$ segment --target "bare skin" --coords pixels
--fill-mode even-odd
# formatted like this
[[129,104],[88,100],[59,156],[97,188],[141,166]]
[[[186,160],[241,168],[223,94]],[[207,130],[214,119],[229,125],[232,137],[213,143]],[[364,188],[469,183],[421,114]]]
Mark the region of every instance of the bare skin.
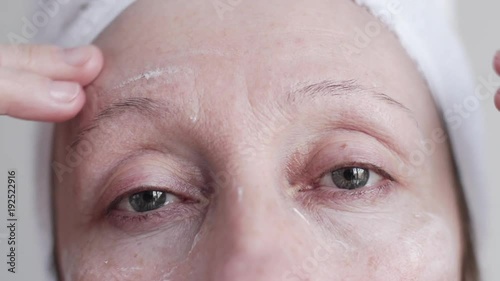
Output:
[[[87,103],[77,118],[56,129],[55,161],[61,164],[78,157],[69,170],[56,169],[57,238],[59,269],[64,280],[365,280],[460,280],[463,249],[455,179],[447,139],[434,137],[443,130],[427,86],[393,34],[363,8],[344,0],[286,1],[244,1],[221,20],[210,1],[174,1],[153,0],[137,2],[116,20],[95,43],[103,51],[106,62],[103,72],[87,89]],[[345,46],[354,44],[353,27],[363,28],[369,22],[380,24],[382,32],[356,54],[346,52]],[[435,149],[417,162],[414,157],[428,139]],[[75,151],[65,149],[72,144]]]

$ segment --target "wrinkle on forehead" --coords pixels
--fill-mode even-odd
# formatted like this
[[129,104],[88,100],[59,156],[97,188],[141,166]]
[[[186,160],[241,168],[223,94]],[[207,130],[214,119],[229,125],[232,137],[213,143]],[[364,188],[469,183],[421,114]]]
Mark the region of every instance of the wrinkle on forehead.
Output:
[[[189,101],[184,104],[193,107],[197,107],[196,96],[196,88],[195,84],[196,78],[196,74],[192,68],[181,65],[167,65],[169,66],[154,68],[150,70],[147,69],[138,74],[129,77],[110,87],[104,86],[100,83],[94,83],[86,88],[87,96],[87,102],[84,108],[77,118],[76,124],[80,126],[89,122],[100,110],[116,101],[123,100],[129,97],[134,98],[164,99],[164,95],[169,92],[176,92],[181,91],[186,92],[185,98]],[[182,110],[189,110],[188,106]],[[197,112],[198,108],[192,111]]]

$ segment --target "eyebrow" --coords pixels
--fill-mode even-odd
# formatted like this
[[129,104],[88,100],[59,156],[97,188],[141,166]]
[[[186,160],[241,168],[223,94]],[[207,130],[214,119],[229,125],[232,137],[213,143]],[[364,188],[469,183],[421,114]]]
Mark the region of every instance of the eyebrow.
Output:
[[406,112],[414,119],[414,115],[412,111],[401,103],[386,94],[364,87],[355,80],[351,79],[351,80],[338,81],[326,80],[319,82],[306,85],[288,93],[287,98],[288,103],[300,103],[310,99],[314,99],[319,96],[346,96],[354,94],[366,93],[379,100]]
[[[285,98],[288,104],[301,104],[306,101],[317,99],[318,97],[333,96],[346,96],[354,94],[369,94],[373,97],[408,114],[410,118],[414,120],[418,128],[418,124],[412,111],[401,103],[387,95],[362,86],[355,80],[346,80],[340,81],[324,80],[324,81],[308,84],[304,86],[299,86],[295,89],[287,92]],[[89,133],[98,128],[100,123],[107,119],[113,119],[130,112],[135,112],[140,115],[152,118],[161,112],[168,111],[168,107],[162,105],[162,102],[150,98],[138,97],[131,97],[112,103],[97,114],[90,123],[90,125],[79,131],[70,146],[73,150]]]
[[137,97],[131,97],[111,104],[98,113],[93,119],[88,126],[79,131],[69,148],[74,149],[85,137],[87,135],[99,127],[99,124],[105,120],[115,118],[123,114],[133,111],[135,111],[139,114],[145,116],[153,116],[157,113],[159,109],[165,110],[165,107],[160,106],[160,102],[154,100],[149,98]]

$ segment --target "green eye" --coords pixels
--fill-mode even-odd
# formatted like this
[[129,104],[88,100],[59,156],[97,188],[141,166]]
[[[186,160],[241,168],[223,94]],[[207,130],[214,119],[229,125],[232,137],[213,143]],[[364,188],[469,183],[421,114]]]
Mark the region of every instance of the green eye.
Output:
[[180,201],[178,197],[170,193],[161,191],[156,191],[153,190],[149,191],[145,191],[134,194],[128,198],[128,202],[124,200],[120,205],[124,205],[124,203],[129,203],[123,208],[136,212],[146,212],[154,210],[162,207],[167,204],[176,202]]
[[320,184],[327,186],[332,186],[336,187],[340,189],[352,190],[368,186],[375,184],[383,178],[380,175],[368,169],[363,168],[359,167],[346,167],[333,171],[329,172],[322,177]]

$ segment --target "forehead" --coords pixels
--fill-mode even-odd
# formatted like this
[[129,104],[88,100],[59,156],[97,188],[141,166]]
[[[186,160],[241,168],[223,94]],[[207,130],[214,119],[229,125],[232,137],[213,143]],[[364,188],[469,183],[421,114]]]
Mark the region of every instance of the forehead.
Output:
[[[222,20],[213,4],[208,1],[194,1],[189,5],[182,1],[139,1],[117,19],[112,25],[96,42],[106,53],[106,68],[97,83],[107,86],[117,83],[133,74],[165,64],[189,63],[219,71],[243,68],[255,76],[260,72],[250,72],[258,69],[279,70],[303,64],[301,68],[289,69],[289,72],[298,72],[303,75],[311,70],[308,66],[319,67],[327,65],[337,75],[344,76],[369,72],[365,66],[375,63],[383,63],[388,53],[397,56],[403,54],[396,39],[373,17],[362,8],[348,0],[276,1],[245,1],[230,11],[225,12]],[[391,69],[391,61],[387,61],[384,71]],[[374,22],[379,32],[373,33]],[[373,30],[365,34],[365,30]],[[397,68],[405,64],[399,63]]]
[[[101,35],[96,44],[103,49],[106,59],[105,69],[88,90],[88,102],[79,120],[90,120],[100,110],[119,98],[135,95],[145,85],[149,88],[148,95],[168,97],[171,101],[188,107],[199,106],[199,98],[213,106],[222,106],[226,100],[244,98],[255,104],[265,103],[297,85],[326,80],[342,81],[355,80],[364,87],[383,92],[408,107],[425,121],[432,101],[424,83],[394,36],[377,20],[362,8],[348,0],[282,1],[260,1],[244,2],[221,14],[210,1],[196,1],[189,5],[182,1],[162,1],[154,0],[137,2],[123,14]],[[367,33],[367,25],[377,28]]]

